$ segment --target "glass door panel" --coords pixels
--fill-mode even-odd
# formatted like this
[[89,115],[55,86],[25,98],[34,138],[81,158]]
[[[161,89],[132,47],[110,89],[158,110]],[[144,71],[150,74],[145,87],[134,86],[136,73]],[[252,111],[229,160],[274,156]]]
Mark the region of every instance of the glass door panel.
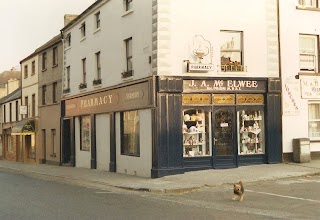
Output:
[[214,143],[216,151],[216,156],[226,156],[228,155],[233,156],[234,154],[234,112],[230,110],[226,109],[221,109],[214,112]]

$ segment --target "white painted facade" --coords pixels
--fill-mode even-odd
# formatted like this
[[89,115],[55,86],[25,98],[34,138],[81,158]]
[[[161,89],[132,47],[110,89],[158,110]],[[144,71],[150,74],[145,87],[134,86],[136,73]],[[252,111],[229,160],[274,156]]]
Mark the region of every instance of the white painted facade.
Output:
[[[319,41],[320,29],[320,16],[319,9],[307,10],[299,9],[298,0],[287,0],[283,1],[280,1],[280,34],[281,56],[282,93],[282,97],[283,101],[282,106],[283,142],[283,153],[289,153],[293,152],[292,140],[296,138],[309,138],[308,129],[308,101],[320,101],[320,96],[317,98],[309,99],[301,98],[301,80],[306,79],[315,79],[319,78],[319,74],[314,74],[304,75],[300,72],[299,61],[299,35],[302,34],[318,36]],[[312,141],[310,145],[310,151],[320,151],[320,141]],[[299,75],[299,79],[295,79],[297,75]]]
[[76,117],[75,124],[75,147],[76,163],[76,167],[90,168],[91,160],[91,146],[89,150],[90,151],[84,151],[80,150],[80,117]]
[[[32,96],[35,95],[35,113],[34,117],[38,117],[38,76],[39,72],[38,68],[38,56],[36,53],[33,57],[32,55],[21,62],[21,69],[22,75],[21,79],[22,83],[22,97],[21,95],[22,101],[22,105],[26,105],[25,101],[25,97],[28,97],[28,113],[27,118],[33,117],[32,116],[32,110],[33,112],[32,105]],[[35,63],[35,71],[33,75],[32,73],[32,64],[33,60]],[[25,68],[26,64],[28,67],[28,74],[26,78],[25,76]]]
[[96,136],[97,164],[97,169],[102,170],[109,171],[110,155],[110,115],[108,114],[100,114],[96,115]]
[[[64,89],[66,89],[66,67],[70,66],[70,92],[66,95],[71,96],[77,94],[115,85],[125,82],[121,77],[121,73],[126,69],[125,45],[124,40],[128,38],[132,37],[133,41],[133,65],[134,75],[130,80],[140,79],[151,75],[151,64],[149,64],[149,56],[151,56],[152,40],[151,32],[152,14],[151,6],[152,2],[148,0],[133,1],[134,7],[132,11],[125,13],[124,8],[123,1],[105,0],[96,6],[95,9],[75,22],[71,27],[66,29],[64,33],[64,37],[71,33],[71,46],[67,47],[64,43],[65,53],[64,58],[65,62],[64,67]],[[94,87],[92,81],[96,78],[95,61],[95,53],[100,52],[101,59],[101,72],[102,84]],[[82,80],[82,59],[86,58],[87,74],[87,88],[80,91],[78,87]],[[99,29],[95,29],[95,14],[100,11],[101,20]],[[86,36],[81,39],[80,26],[84,21],[86,25]]]
[[[20,98],[8,102],[1,105],[2,109],[2,112],[4,112],[4,108],[6,113],[5,116],[5,120],[4,118],[4,114],[2,115],[3,117],[3,122],[5,123],[16,122],[21,120],[21,115],[19,113],[19,107],[21,104],[21,100]],[[10,104],[11,106],[11,112],[10,109]],[[11,121],[10,118],[10,114],[11,116]],[[18,118],[16,117],[17,115],[18,117]],[[17,112],[18,109],[18,114]]]
[[[156,52],[158,60],[157,75],[173,75],[215,77],[279,77],[278,65],[277,26],[276,0],[264,0],[258,1],[246,0],[242,1],[232,0],[219,1],[218,4],[210,0],[187,1],[179,0],[169,1],[159,0],[157,5],[158,11],[157,17],[159,22],[157,32],[158,42],[158,47]],[[247,70],[243,72],[222,72],[220,66],[220,49],[224,39],[221,38],[221,30],[238,31],[243,31],[243,63]],[[195,64],[195,57],[193,54],[193,39],[196,35],[200,35],[206,40],[210,42],[212,49],[211,54],[214,70],[206,73],[187,73],[186,62],[182,61],[187,60]],[[204,61],[208,61],[209,54]]]

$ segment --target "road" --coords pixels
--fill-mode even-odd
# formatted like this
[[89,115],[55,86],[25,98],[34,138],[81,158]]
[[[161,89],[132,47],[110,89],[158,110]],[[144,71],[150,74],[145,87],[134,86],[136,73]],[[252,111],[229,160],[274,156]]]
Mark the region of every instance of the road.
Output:
[[245,197],[243,202],[232,201],[232,190],[230,185],[225,185],[220,187],[206,188],[187,194],[164,195],[145,192],[137,192],[115,189],[103,190],[78,186],[11,173],[0,172],[0,219],[116,219],[181,219],[185,220],[192,219],[279,219],[319,219],[320,213],[320,176],[304,177],[248,184],[245,183]]

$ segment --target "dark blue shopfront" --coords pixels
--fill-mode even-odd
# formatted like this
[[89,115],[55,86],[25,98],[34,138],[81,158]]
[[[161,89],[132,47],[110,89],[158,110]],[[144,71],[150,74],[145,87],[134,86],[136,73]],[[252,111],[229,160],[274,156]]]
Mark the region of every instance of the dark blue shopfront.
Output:
[[280,80],[275,78],[199,78],[160,77],[156,82],[156,107],[154,113],[154,134],[153,155],[152,174],[153,178],[195,170],[210,169],[233,168],[244,165],[281,162],[282,147],[281,142],[281,95]]

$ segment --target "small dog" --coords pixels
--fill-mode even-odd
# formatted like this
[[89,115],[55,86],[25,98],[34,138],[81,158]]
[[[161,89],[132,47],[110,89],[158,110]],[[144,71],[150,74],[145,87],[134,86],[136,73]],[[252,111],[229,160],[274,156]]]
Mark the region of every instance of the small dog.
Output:
[[243,201],[244,195],[244,188],[241,180],[239,183],[235,183],[234,186],[234,195],[232,199],[235,200],[238,198],[238,199],[240,202]]

